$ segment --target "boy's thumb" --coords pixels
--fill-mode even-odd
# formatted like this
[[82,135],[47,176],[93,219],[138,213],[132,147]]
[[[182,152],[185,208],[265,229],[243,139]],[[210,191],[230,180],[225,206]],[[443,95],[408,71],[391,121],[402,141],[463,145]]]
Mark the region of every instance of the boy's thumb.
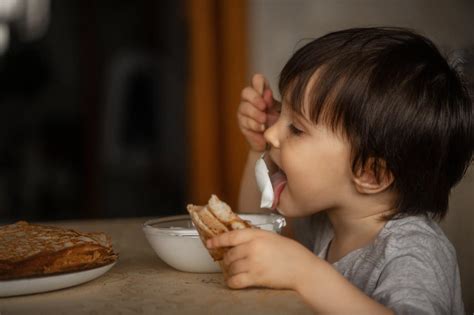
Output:
[[252,85],[259,95],[263,96],[263,94],[265,90],[265,78],[263,75],[259,74],[255,74],[252,79]]

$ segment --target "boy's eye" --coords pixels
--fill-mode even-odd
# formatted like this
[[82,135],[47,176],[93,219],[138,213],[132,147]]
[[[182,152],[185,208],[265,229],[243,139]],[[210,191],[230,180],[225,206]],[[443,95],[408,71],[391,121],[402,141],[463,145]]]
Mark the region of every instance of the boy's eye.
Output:
[[298,136],[302,134],[304,132],[293,125],[295,124],[290,123],[288,127],[291,133],[294,135]]

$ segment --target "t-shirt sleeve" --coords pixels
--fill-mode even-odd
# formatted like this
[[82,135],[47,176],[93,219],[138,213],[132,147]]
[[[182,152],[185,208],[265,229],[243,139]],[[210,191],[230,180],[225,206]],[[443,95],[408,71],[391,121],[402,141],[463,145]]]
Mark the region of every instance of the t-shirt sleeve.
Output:
[[404,239],[388,252],[388,256],[380,275],[377,286],[372,297],[391,309],[397,314],[464,314],[462,300],[457,301],[459,294],[455,291],[460,278],[454,251],[444,247],[431,238]]

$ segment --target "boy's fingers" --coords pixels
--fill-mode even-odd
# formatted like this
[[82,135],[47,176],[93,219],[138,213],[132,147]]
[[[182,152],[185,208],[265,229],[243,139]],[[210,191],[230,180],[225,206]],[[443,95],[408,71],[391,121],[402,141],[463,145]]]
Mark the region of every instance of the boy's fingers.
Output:
[[250,138],[252,141],[257,142],[262,142],[263,146],[265,146],[266,141],[264,137],[262,132],[256,132],[245,128],[241,128],[241,130],[245,137]]
[[266,81],[265,77],[261,74],[254,74],[252,78],[252,87],[256,90],[259,95],[263,95],[263,93],[267,84]]
[[248,143],[250,144],[252,149],[259,152],[265,150],[266,144],[267,143],[265,139],[262,134],[263,133],[257,133],[246,129],[242,129],[243,136],[244,135],[247,139]]
[[228,273],[231,277],[241,273],[244,273],[249,272],[249,263],[247,259],[242,259],[235,261],[231,264],[227,264],[228,268]]
[[207,240],[206,245],[208,248],[225,247],[231,247],[236,246],[249,241],[253,239],[255,235],[253,229],[243,229],[241,230],[235,230],[221,234],[216,236],[211,239]]
[[225,265],[229,266],[235,262],[245,259],[247,257],[249,250],[248,245],[246,245],[250,243],[245,243],[238,246],[230,248],[224,256],[223,261]]
[[251,104],[246,102],[242,103],[239,109],[239,113],[245,116],[255,120],[263,124],[266,120],[266,114],[262,111],[261,111]]
[[256,132],[263,132],[265,129],[265,124],[254,120],[254,119],[244,116],[240,114],[239,117],[240,127],[241,125],[242,130],[245,129],[247,129]]
[[253,285],[253,283],[252,278],[251,278],[249,273],[247,273],[243,272],[230,277],[227,281],[227,284],[230,288],[235,289],[239,289],[248,287]]
[[261,95],[257,93],[257,92],[254,88],[250,87],[247,87],[242,90],[241,95],[241,99],[252,104],[262,111],[264,111],[266,107],[266,105]]

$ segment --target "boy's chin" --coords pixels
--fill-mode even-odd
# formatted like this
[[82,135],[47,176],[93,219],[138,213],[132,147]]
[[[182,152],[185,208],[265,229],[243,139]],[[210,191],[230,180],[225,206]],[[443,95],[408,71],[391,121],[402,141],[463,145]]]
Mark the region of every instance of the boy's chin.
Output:
[[290,211],[288,207],[280,206],[280,204],[279,203],[275,209],[276,212],[281,215],[290,218],[292,218],[301,217],[305,215],[296,211]]
[[285,202],[279,202],[279,203],[273,211],[274,211],[279,214],[288,218],[294,218],[305,217],[310,216],[317,213],[325,211],[325,209],[320,209],[322,210],[316,211],[314,210],[310,212],[306,212],[299,207],[297,207],[285,204]]
[[275,212],[281,215],[286,216],[285,212],[280,208],[279,207],[278,205],[274,210]]

